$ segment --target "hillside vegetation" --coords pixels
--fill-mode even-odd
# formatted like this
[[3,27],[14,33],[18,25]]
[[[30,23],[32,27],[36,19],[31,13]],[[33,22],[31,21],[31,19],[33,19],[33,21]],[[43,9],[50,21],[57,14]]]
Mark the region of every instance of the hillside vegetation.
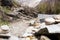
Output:
[[37,7],[37,8],[41,14],[42,13],[53,14],[59,14],[60,12],[60,0],[42,0],[38,6]]
[[13,20],[20,19],[22,16],[23,19],[27,19],[36,18],[37,16],[37,11],[33,8],[31,8],[27,6],[22,6],[15,0],[3,0],[5,1],[1,0],[0,1],[0,12],[1,16],[0,14],[0,19],[2,23],[3,24],[7,23],[8,25],[8,22],[15,21]]
[[21,6],[14,0],[0,0],[0,25],[6,24],[10,23],[7,21],[9,20],[9,16],[5,15],[7,14],[11,12],[12,12],[12,8],[14,7],[15,8]]

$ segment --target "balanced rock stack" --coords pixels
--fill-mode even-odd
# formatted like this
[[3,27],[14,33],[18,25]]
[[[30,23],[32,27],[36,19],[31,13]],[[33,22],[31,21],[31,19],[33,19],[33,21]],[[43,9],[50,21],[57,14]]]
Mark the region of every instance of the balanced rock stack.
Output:
[[19,40],[19,38],[17,36],[11,35],[10,31],[8,30],[10,30],[9,26],[5,25],[2,25],[0,29],[0,40],[2,39],[3,40]]
[[[5,25],[2,25],[0,28],[0,40],[7,40],[10,36],[9,30],[9,26]],[[7,39],[4,39],[5,38]]]
[[3,25],[2,27],[1,25],[0,33],[3,34],[9,33],[9,27],[7,25]]

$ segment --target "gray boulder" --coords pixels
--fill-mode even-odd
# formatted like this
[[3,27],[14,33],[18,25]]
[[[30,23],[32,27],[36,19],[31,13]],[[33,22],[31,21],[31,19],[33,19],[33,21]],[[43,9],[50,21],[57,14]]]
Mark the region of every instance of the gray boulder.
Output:
[[60,15],[55,15],[57,16],[54,16],[55,21],[59,23],[60,21]]
[[60,15],[57,15],[53,17],[55,18],[53,19],[60,20]]
[[55,23],[55,19],[51,18],[45,18],[45,23],[47,24],[51,24]]

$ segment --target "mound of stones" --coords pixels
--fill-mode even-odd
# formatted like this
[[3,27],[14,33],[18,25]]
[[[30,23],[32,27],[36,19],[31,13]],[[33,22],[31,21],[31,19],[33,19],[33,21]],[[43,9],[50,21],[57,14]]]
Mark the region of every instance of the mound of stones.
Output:
[[19,38],[13,35],[11,35],[9,26],[7,25],[2,25],[0,28],[0,40],[19,40]]

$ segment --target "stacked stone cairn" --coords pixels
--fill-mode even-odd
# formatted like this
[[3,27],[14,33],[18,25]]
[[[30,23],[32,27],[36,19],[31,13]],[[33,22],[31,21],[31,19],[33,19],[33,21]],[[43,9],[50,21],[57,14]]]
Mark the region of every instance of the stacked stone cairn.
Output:
[[2,25],[0,28],[0,40],[19,40],[19,38],[15,36],[11,35],[9,26],[7,25]]

